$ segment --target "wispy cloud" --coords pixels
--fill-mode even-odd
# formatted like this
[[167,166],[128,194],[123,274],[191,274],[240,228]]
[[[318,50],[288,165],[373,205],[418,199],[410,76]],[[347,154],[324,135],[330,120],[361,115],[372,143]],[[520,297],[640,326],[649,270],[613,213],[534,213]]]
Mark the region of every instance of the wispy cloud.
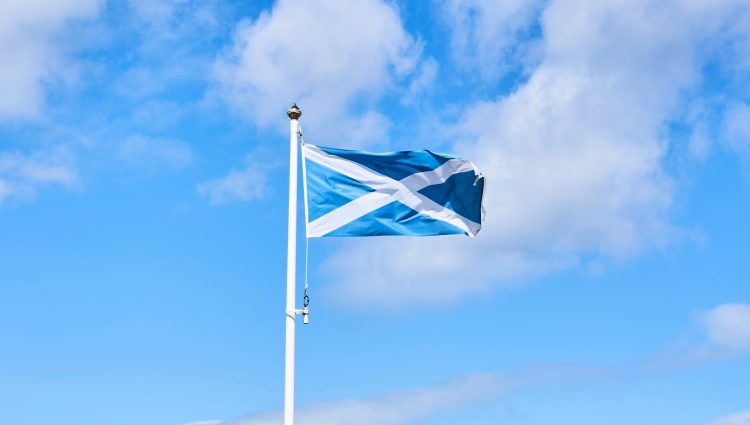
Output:
[[426,58],[420,65],[415,77],[413,78],[401,100],[402,104],[408,104],[415,103],[423,93],[431,89],[437,79],[439,67],[438,62],[432,58]]
[[[369,398],[320,403],[303,406],[297,411],[296,422],[301,425],[347,425],[355,422],[361,425],[399,425],[411,423],[421,419],[426,419],[435,414],[464,408],[470,404],[480,404],[496,397],[502,385],[495,375],[476,375],[458,378],[426,387],[412,390],[400,391]],[[269,412],[237,420],[221,422],[222,425],[267,425],[281,423],[281,412]]]
[[[343,425],[355,422],[362,425],[402,425],[418,423],[441,414],[460,411],[509,401],[515,396],[528,391],[585,389],[618,382],[631,381],[698,367],[706,363],[727,360],[719,357],[705,358],[698,362],[693,361],[693,346],[680,355],[672,357],[667,361],[660,354],[647,356],[639,361],[618,365],[554,364],[539,364],[526,367],[504,374],[489,372],[461,376],[416,389],[395,391],[371,397],[316,403],[301,406],[297,409],[296,420],[300,425]],[[724,348],[733,347],[739,342],[744,347],[748,338],[744,331],[750,326],[749,306],[742,304],[724,304],[703,314],[696,326],[703,326],[706,337]],[[240,419],[195,422],[187,425],[269,425],[281,423],[282,415],[279,411],[254,414]],[[706,425],[750,425],[750,411],[723,417]]]
[[746,159],[750,159],[750,105],[742,103],[734,103],[727,108],[723,125],[723,136],[725,144],[731,149],[743,155]]
[[210,69],[216,54],[215,37],[226,36],[234,22],[222,14],[229,8],[220,1],[193,2],[147,1],[105,2],[101,0],[68,0],[52,2],[31,1],[7,1],[0,3],[0,122],[7,122],[12,145],[18,152],[5,152],[5,157],[23,157],[45,165],[49,145],[58,146],[53,166],[64,170],[52,184],[21,176],[18,166],[1,176],[0,198],[34,198],[42,186],[75,187],[80,176],[71,162],[57,157],[76,158],[82,169],[100,171],[113,168],[96,166],[104,162],[115,167],[138,168],[142,170],[179,169],[191,165],[194,156],[188,141],[165,135],[173,132],[180,120],[197,109],[196,105],[204,102],[201,87],[182,90],[186,83],[205,82],[210,79]]
[[79,186],[79,178],[71,154],[63,148],[42,150],[27,154],[19,152],[6,152],[0,151],[0,204],[12,198],[27,200],[34,198],[41,187],[57,186],[67,189],[73,189]]
[[[597,368],[582,367],[571,365],[541,365],[528,368],[509,375],[502,375],[494,373],[482,373],[457,377],[420,388],[390,392],[372,397],[317,403],[300,406],[296,411],[295,422],[301,425],[347,425],[354,423],[361,425],[403,425],[417,423],[443,413],[458,411],[491,404],[522,391],[533,388],[567,385],[573,382],[604,379],[607,372]],[[241,419],[222,421],[206,421],[204,425],[275,425],[282,422],[282,414],[278,411],[255,414]]]
[[169,138],[159,138],[149,137],[139,134],[134,134],[119,142],[116,146],[116,156],[121,160],[129,164],[136,166],[159,167],[167,167],[177,169],[182,168],[190,164],[193,160],[192,150],[188,144],[180,140]]
[[[228,33],[230,22],[226,8],[220,1],[211,0],[199,2],[155,0],[151,1],[137,0],[129,0],[123,11],[125,25],[110,30],[135,38],[136,44],[131,48],[132,59],[125,70],[118,72],[113,84],[114,91],[122,97],[134,99],[154,99],[169,93],[177,87],[182,87],[187,83],[206,83],[210,80],[211,68],[215,53],[214,41]],[[183,107],[188,107],[190,102],[184,99],[180,102]],[[194,102],[201,102],[200,98]]]
[[750,411],[746,412],[737,413],[722,417],[714,420],[705,425],[750,425]]
[[689,331],[659,352],[646,358],[634,365],[633,370],[641,370],[645,373],[680,370],[697,367],[701,365],[722,362],[730,362],[750,355],[750,305],[745,303],[728,303],[719,305],[708,310],[700,311],[695,317]]
[[245,158],[243,168],[231,170],[226,176],[197,184],[197,190],[198,194],[207,198],[211,205],[221,205],[234,202],[246,202],[261,199],[273,191],[268,180],[268,174],[276,165],[265,162],[261,162],[256,159],[258,155],[248,154]]
[[497,81],[511,68],[511,64],[523,63],[523,58],[530,46],[526,41],[531,39],[532,29],[537,21],[544,2],[536,0],[518,0],[504,1],[482,0],[436,0],[443,18],[451,31],[452,56],[459,67],[477,74],[486,80]]

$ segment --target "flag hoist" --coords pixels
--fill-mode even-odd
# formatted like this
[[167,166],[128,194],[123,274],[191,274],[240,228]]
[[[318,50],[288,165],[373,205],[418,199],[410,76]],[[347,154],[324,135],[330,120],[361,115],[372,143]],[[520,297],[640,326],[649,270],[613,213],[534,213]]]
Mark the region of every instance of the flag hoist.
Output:
[[323,147],[304,143],[298,121],[302,113],[295,103],[287,112],[290,119],[290,149],[286,317],[284,425],[293,425],[294,419],[295,317],[301,313],[304,323],[308,323],[307,292],[302,309],[296,309],[296,262],[298,159],[301,145],[304,195],[306,241],[314,237],[379,236],[384,235],[423,236],[462,234],[475,237],[481,228],[484,215],[482,204],[485,185],[484,177],[473,163],[452,155],[435,153],[427,150],[378,153]]

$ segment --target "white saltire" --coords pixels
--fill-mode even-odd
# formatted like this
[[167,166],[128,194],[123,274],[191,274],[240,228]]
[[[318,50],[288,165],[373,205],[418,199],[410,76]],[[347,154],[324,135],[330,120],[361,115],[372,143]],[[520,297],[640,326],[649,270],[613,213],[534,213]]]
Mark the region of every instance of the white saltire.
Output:
[[302,149],[303,157],[334,170],[367,186],[374,190],[312,221],[307,223],[307,237],[321,237],[359,218],[393,202],[399,202],[420,213],[452,225],[462,230],[472,237],[476,235],[482,225],[476,223],[420,194],[419,191],[429,186],[443,183],[454,174],[469,171],[478,171],[470,161],[456,159],[451,159],[431,171],[419,172],[398,180],[385,176],[351,160],[327,153],[313,145],[303,144]]

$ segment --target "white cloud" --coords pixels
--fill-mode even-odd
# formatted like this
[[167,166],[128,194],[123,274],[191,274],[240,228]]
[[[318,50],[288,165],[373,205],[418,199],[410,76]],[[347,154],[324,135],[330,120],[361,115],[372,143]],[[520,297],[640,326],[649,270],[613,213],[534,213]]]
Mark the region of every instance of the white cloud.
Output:
[[526,43],[519,42],[530,37],[530,31],[536,19],[542,2],[535,0],[514,0],[506,1],[484,0],[441,0],[437,2],[444,19],[451,29],[451,42],[453,55],[459,66],[478,72],[484,79],[495,80],[500,78],[508,65],[519,61],[525,52]]
[[[303,406],[298,409],[295,416],[295,423],[302,425],[350,425],[355,418],[358,425],[402,425],[428,418],[436,414],[464,408],[468,405],[479,404],[496,398],[501,385],[497,376],[490,374],[481,374],[453,379],[434,385],[417,389],[397,392],[371,398],[338,401],[325,403],[319,403]],[[220,422],[216,425],[268,425],[281,423],[281,412],[269,412],[248,417],[244,419]]]
[[180,2],[172,2],[160,0],[152,0],[148,1],[144,0],[131,0],[129,3],[135,15],[149,25],[158,26],[160,27],[172,20],[175,16],[175,12]]
[[481,235],[474,239],[461,236],[447,236],[436,238],[371,238],[352,241],[342,241],[343,247],[328,258],[323,265],[321,275],[333,281],[323,289],[327,296],[338,301],[343,305],[360,307],[378,305],[400,309],[413,305],[439,305],[452,303],[463,297],[484,292],[498,281],[507,284],[532,273],[539,273],[569,266],[576,259],[570,258],[533,258],[521,251],[495,249],[495,242]]
[[402,103],[407,104],[415,102],[422,93],[430,88],[434,83],[437,77],[439,67],[437,61],[432,58],[428,58],[422,62],[417,73],[411,82],[402,100]]
[[750,425],[750,411],[746,412],[738,413],[719,418],[708,423],[705,425]]
[[[131,56],[128,69],[117,74],[113,86],[114,91],[119,95],[132,98],[153,98],[158,95],[167,94],[181,85],[190,82],[205,82],[211,79],[211,69],[215,53],[215,43],[219,37],[224,37],[229,30],[229,26],[225,22],[229,20],[225,9],[219,0],[191,1],[149,0],[129,0],[127,4],[129,13],[122,17],[122,37],[130,38],[135,37],[137,41],[128,52]],[[183,108],[188,106],[189,102],[183,99],[181,103]]]
[[750,106],[742,103],[737,103],[729,106],[725,114],[725,119],[723,124],[724,140],[727,146],[731,149],[739,153],[747,158],[750,158]]
[[205,30],[210,30],[220,25],[219,18],[221,3],[217,0],[205,0],[200,2],[164,0],[129,0],[128,3],[133,13],[138,20],[139,25],[144,25],[149,31],[149,36],[159,38],[158,42],[162,42],[168,39],[175,40],[185,37],[196,37],[195,33],[189,35],[190,29],[194,31],[196,26],[200,27],[205,37]]
[[[643,360],[617,365],[546,364],[531,365],[507,374],[487,372],[453,378],[429,386],[408,390],[395,391],[371,397],[314,403],[297,407],[295,421],[301,425],[342,425],[351,423],[354,417],[359,425],[403,425],[417,423],[426,423],[442,414],[463,411],[509,400],[521,393],[550,390],[560,390],[565,391],[595,388],[602,384],[615,383],[637,379],[649,379],[701,365],[707,360],[715,361],[720,358],[702,358],[702,362],[689,361],[690,357],[669,357],[668,361],[661,355],[648,355]],[[742,304],[724,304],[703,315],[705,319],[718,327],[708,332],[731,345],[739,341],[750,342],[750,306]],[[282,423],[282,415],[279,410],[254,414],[238,420],[217,420],[193,422],[184,425],[273,425]],[[742,412],[716,419],[705,425],[750,425],[750,412]]]
[[722,32],[722,22],[747,5],[743,2],[729,0],[708,5],[702,2],[676,1],[657,8],[650,1],[607,1],[553,0],[542,14],[544,58],[524,85],[509,96],[472,105],[454,128],[454,151],[476,162],[488,178],[486,203],[487,222],[476,240],[453,238],[394,239],[348,242],[325,266],[332,275],[334,293],[358,295],[346,298],[348,303],[379,303],[389,305],[450,302],[464,296],[509,283],[520,277],[576,265],[584,255],[623,259],[668,243],[676,234],[669,221],[676,187],[662,165],[668,146],[663,130],[683,101],[681,94],[701,83],[701,70],[709,55],[703,50],[708,41]]
[[0,2],[0,119],[23,119],[37,117],[41,111],[45,102],[45,84],[61,79],[67,79],[76,67],[70,63],[68,47],[59,41],[60,35],[71,21],[93,17],[98,11],[100,0],[65,0],[50,2],[42,0],[18,0]]
[[25,154],[18,152],[6,152],[0,151],[0,203],[11,198],[26,199],[31,199],[35,197],[40,187],[55,186],[60,186],[67,189],[75,189],[79,183],[78,177],[70,154],[63,149],[51,149],[46,151],[37,151],[30,154]]
[[738,303],[736,304],[727,304],[721,305],[705,313],[702,317],[702,323],[705,331],[708,337],[717,348],[733,351],[745,351],[750,350],[750,305]]
[[[573,384],[594,383],[619,377],[618,369],[559,364],[531,366],[507,375],[501,375],[489,372],[466,375],[442,381],[432,385],[408,390],[394,391],[371,397],[315,403],[299,406],[295,412],[295,423],[302,425],[347,425],[354,422],[360,425],[403,425],[422,422],[442,414],[470,409],[495,403],[523,391],[563,387]],[[277,411],[254,414],[238,420],[195,422],[187,425],[274,425],[282,423],[282,413]]]
[[232,46],[216,61],[215,70],[221,95],[249,119],[261,126],[280,125],[286,119],[285,111],[293,101],[303,109],[303,120],[311,142],[328,140],[351,147],[381,143],[387,133],[387,119],[371,110],[372,104],[400,79],[415,69],[420,45],[404,30],[396,7],[379,0],[366,0],[355,2],[344,0],[314,0],[302,2],[279,0],[271,11],[263,12],[254,22],[247,20],[238,25]]
[[182,141],[176,139],[147,137],[140,134],[133,134],[116,145],[116,156],[121,160],[129,164],[137,166],[165,166],[176,169],[185,167],[191,163],[193,159],[192,151],[189,145]]
[[197,184],[197,193],[208,198],[210,204],[215,205],[220,205],[240,201],[246,202],[263,198],[268,194],[271,190],[267,175],[269,170],[274,165],[260,162],[253,159],[256,155],[248,154],[245,159],[245,164],[243,168],[238,170],[236,169],[232,170],[224,177]]

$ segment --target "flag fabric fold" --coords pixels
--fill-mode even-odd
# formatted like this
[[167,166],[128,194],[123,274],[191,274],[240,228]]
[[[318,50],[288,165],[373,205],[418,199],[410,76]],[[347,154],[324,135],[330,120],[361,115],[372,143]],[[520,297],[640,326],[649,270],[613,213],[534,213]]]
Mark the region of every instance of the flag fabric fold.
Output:
[[483,217],[482,200],[485,183],[484,177],[471,162],[449,155],[434,153],[426,150],[385,153],[372,153],[302,144],[302,153],[307,237],[404,235],[421,236],[452,234],[464,234],[474,237],[480,229]]

